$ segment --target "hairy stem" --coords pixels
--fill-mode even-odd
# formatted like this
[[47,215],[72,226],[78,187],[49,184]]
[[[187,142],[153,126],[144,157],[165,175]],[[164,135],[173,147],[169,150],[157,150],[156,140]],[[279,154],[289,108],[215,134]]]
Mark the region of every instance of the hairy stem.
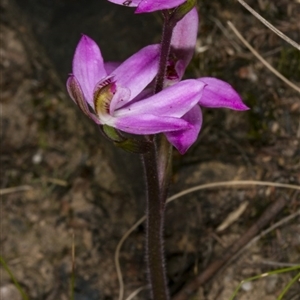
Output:
[[146,245],[148,270],[149,274],[148,274],[151,287],[151,298],[157,300],[165,300],[169,299],[165,271],[165,267],[163,243],[163,228],[165,204],[164,193],[161,192],[157,167],[157,157],[155,147],[153,143],[152,149],[147,153],[143,155],[144,169],[146,177],[147,187],[147,234]]
[[164,81],[166,73],[168,60],[170,51],[170,46],[172,34],[173,29],[175,25],[172,21],[171,23],[170,20],[171,15],[168,10],[163,12],[164,18],[164,22],[162,35],[161,44],[160,54],[159,69],[156,79],[155,92],[155,94],[159,92],[163,89]]
[[[163,233],[165,206],[169,181],[171,158],[171,147],[163,135],[156,138],[152,139],[152,146],[149,152],[143,155],[143,163],[147,186],[147,236],[146,249],[147,253],[146,257],[149,275],[149,281],[151,288],[151,298],[155,300],[169,300],[169,294],[167,286],[163,242]],[[159,70],[156,78],[155,93],[159,92],[163,89],[170,49],[171,38],[174,25],[170,20],[171,15],[169,11],[164,11],[164,23],[161,44],[160,53]]]

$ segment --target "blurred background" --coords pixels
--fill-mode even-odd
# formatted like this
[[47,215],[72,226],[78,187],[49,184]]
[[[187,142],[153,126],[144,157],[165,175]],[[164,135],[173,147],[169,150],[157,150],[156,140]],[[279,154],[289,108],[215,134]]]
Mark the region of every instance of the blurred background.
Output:
[[[145,211],[143,180],[138,157],[115,148],[101,136],[99,129],[80,112],[66,93],[65,82],[71,67],[73,52],[83,32],[99,42],[105,61],[122,61],[143,46],[159,42],[162,20],[159,13],[134,15],[132,9],[120,7],[103,0],[1,0],[1,119],[2,131],[1,154],[1,255],[30,299],[70,299],[70,287],[72,268],[71,248],[73,232],[75,237],[75,300],[118,299],[118,283],[113,257],[116,246],[124,233]],[[198,40],[194,58],[186,73],[188,77],[214,76],[225,80],[234,86],[251,110],[244,112],[204,109],[204,124],[197,142],[184,157],[174,151],[174,172],[170,194],[200,184],[228,180],[261,180],[299,185],[300,179],[299,145],[300,133],[299,113],[300,103],[299,94],[278,79],[242,45],[226,23],[228,19],[240,30],[246,40],[275,68],[298,86],[300,81],[300,52],[282,40],[251,15],[236,1],[198,1],[200,20]],[[299,210],[299,195],[291,190],[261,187],[241,187],[204,190],[189,195],[167,206],[165,242],[169,283],[172,294],[176,293],[241,236],[261,215],[268,206],[279,199],[284,199],[287,203],[281,214],[274,219],[275,223]],[[300,253],[300,230],[299,216],[260,239],[232,262],[216,277],[203,287],[199,287],[196,299],[228,299],[241,280],[274,269],[299,263]],[[254,0],[247,3],[276,27],[298,43],[300,42],[300,1],[281,0],[277,1]],[[146,284],[146,271],[144,259],[144,225],[140,225],[125,243],[120,258],[127,296],[136,289]],[[240,299],[275,299],[295,274],[289,273],[259,280],[241,291]],[[3,300],[15,300],[22,299],[6,271],[2,267],[0,294]],[[221,231],[216,230],[229,214],[245,203],[247,207],[232,225]],[[287,299],[299,299],[299,282],[290,289]],[[135,299],[148,299],[146,292]]]

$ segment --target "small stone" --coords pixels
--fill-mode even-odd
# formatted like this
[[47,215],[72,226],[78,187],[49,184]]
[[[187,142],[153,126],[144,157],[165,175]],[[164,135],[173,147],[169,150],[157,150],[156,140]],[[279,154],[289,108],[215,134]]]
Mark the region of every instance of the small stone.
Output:
[[41,152],[37,152],[37,153],[33,155],[32,160],[33,163],[36,164],[40,164],[42,162],[43,156],[42,158],[42,154]]
[[22,300],[22,297],[20,293],[16,287],[12,284],[7,284],[7,285],[0,287],[0,299],[3,300]]
[[241,287],[242,289],[243,290],[247,292],[253,289],[253,285],[252,282],[246,282],[244,283],[243,283]]
[[273,122],[271,125],[271,131],[274,133],[276,133],[278,130],[280,126],[279,125],[277,122]]

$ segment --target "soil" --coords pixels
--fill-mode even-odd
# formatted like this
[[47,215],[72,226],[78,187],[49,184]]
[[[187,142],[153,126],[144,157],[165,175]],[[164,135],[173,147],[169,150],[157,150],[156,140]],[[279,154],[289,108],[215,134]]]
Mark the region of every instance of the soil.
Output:
[[[75,300],[118,299],[119,288],[114,261],[114,252],[123,234],[143,215],[145,208],[144,189],[138,156],[116,149],[100,135],[99,129],[81,114],[67,95],[64,82],[70,69],[74,48],[82,31],[98,41],[106,59],[120,61],[145,45],[159,41],[160,14],[136,16],[130,8],[123,8],[101,1],[53,1],[17,1],[3,1],[1,3],[1,111],[2,136],[1,151],[1,255],[30,300],[58,300],[70,299],[71,279],[75,273]],[[226,24],[230,19],[244,36],[267,61],[298,86],[300,82],[300,52],[285,42],[263,25],[235,1],[214,1],[204,1],[199,5],[200,21],[199,36],[194,58],[188,70],[188,77],[216,76],[234,85],[250,109],[246,112],[204,109],[204,124],[197,142],[184,157],[174,151],[174,169],[170,195],[196,185],[227,180],[259,180],[300,185],[300,99],[299,94],[277,78],[241,44]],[[300,210],[300,194],[291,189],[251,186],[240,186],[233,188],[222,187],[195,192],[173,202],[167,206],[165,236],[166,260],[170,290],[173,295],[203,270],[230,245],[242,236],[272,203],[281,198],[287,199],[287,205],[265,229]],[[300,264],[300,219],[299,215],[266,234],[236,257],[211,280],[189,299],[228,300],[240,281],[269,271]],[[125,285],[125,296],[147,283],[144,256],[144,227],[142,223],[129,237],[122,248],[120,259]],[[280,30],[298,43],[300,39],[300,28],[298,20],[300,9],[299,1],[247,1],[258,12]],[[275,300],[297,272],[288,272],[245,283],[237,297],[241,300],[252,299]],[[18,300],[22,298],[8,273],[1,267],[0,294],[3,300]],[[244,203],[248,203],[243,213],[230,225],[221,231],[217,230],[230,213],[237,210]],[[289,290],[284,299],[300,299],[300,285],[297,281]],[[148,293],[144,290],[134,299],[148,299]],[[71,260],[73,244],[75,248],[75,261]]]

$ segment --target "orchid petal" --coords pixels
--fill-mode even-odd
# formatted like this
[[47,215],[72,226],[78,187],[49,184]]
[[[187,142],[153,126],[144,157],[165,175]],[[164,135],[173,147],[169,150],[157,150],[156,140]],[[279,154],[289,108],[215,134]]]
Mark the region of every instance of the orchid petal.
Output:
[[246,110],[250,109],[242,102],[242,100],[236,91],[232,87],[230,84],[219,79],[211,77],[204,77],[197,80],[207,84],[204,89],[203,94],[199,101],[199,104],[204,107],[217,108],[227,108],[235,110]]
[[84,95],[80,85],[78,81],[74,75],[70,75],[67,81],[67,89],[70,96],[75,103],[76,103],[83,113],[93,120],[96,124],[101,124],[100,120],[92,113],[91,113],[87,103],[84,97]]
[[121,65],[121,62],[104,62],[104,66],[107,74],[109,75],[110,74],[117,68]]
[[114,95],[110,105],[110,114],[113,115],[117,106],[123,106],[131,97],[131,92],[128,88],[120,86],[118,86],[117,85],[116,92]]
[[115,113],[115,117],[131,116],[141,114],[151,114],[163,117],[173,117],[180,118],[195,106],[201,97],[205,86],[205,83],[199,84],[201,82],[197,80],[190,79],[178,83],[161,91],[161,92],[141,101],[130,104],[123,108],[118,109]]
[[129,58],[118,67],[114,71],[111,75],[113,75],[115,80],[119,86],[127,87],[131,92],[131,96],[130,100],[136,96],[153,80],[156,75],[158,70],[159,45],[155,44],[143,48]]
[[95,42],[92,39],[85,35],[83,35],[79,42],[75,51],[73,62],[73,73],[80,85],[84,95],[89,104],[92,106],[93,100],[93,91],[95,86],[100,79],[106,76],[106,72],[104,66],[103,59],[99,48]]
[[196,46],[197,36],[199,21],[198,13],[196,8],[193,8],[190,12],[183,17],[175,26],[172,34],[171,43],[171,57],[174,56],[178,62],[175,67],[177,73],[180,81],[182,77],[188,64],[189,64],[191,60]]
[[138,13],[152,12],[154,11],[173,8],[178,6],[186,1],[187,0],[107,0],[110,2],[121,5],[131,7],[138,7],[135,12]]
[[197,104],[196,106],[183,116],[182,119],[186,120],[191,126],[190,128],[176,131],[170,132],[165,133],[166,137],[171,144],[182,154],[184,154],[195,141],[196,141],[202,125],[202,113],[200,108]]
[[153,94],[153,86],[152,88],[150,83],[150,86],[147,87],[139,94],[132,100],[130,101],[129,105],[131,105],[136,102],[143,100],[145,100],[147,98],[151,97]]
[[156,134],[161,132],[176,131],[176,130],[189,129],[191,125],[186,121],[180,118],[167,117],[157,116],[149,114],[138,114],[140,115],[128,116],[114,118],[112,126],[113,126],[125,132],[141,135]]
[[180,5],[186,1],[187,0],[141,0],[139,4],[137,9],[136,9],[135,13],[140,13],[151,12],[159,10],[169,9],[174,8]]
[[138,5],[142,0],[107,0],[110,2],[120,5],[131,7],[137,7]]
[[[130,103],[125,105],[127,107],[128,105],[132,105],[133,103],[138,102],[147,98],[148,98],[153,95],[153,88],[148,87],[146,88],[132,100],[130,100]],[[120,99],[120,98],[116,101],[115,95],[114,98],[112,100],[110,109],[113,111],[115,110],[116,106],[120,106],[121,107],[123,106],[124,100],[122,99],[128,99],[130,96],[130,91],[127,89],[129,92],[129,97],[128,94],[127,94]],[[119,86],[118,89],[120,88]],[[117,104],[114,103],[116,102]],[[121,103],[122,101],[123,103]]]

